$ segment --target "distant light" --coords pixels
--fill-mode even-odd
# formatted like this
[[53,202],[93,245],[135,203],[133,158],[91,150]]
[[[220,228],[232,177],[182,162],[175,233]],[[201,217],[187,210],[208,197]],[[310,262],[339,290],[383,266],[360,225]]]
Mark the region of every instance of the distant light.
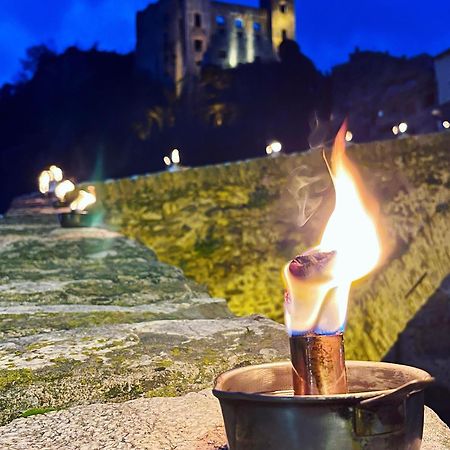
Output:
[[167,156],[166,155],[163,159],[165,164],[168,166],[172,165],[171,164],[171,161],[169,157]]
[[64,180],[57,185],[55,189],[55,194],[56,196],[61,202],[64,201],[66,194],[75,190],[75,186],[72,181],[68,180]]
[[46,170],[44,172],[43,170],[39,176],[38,184],[39,182],[39,191],[43,194],[45,194],[49,192],[50,188],[50,183],[52,180],[52,175],[50,171]]
[[405,133],[407,131],[408,127],[407,123],[406,122],[402,122],[398,125],[398,129],[400,133]]
[[399,127],[397,126],[393,126],[392,128],[392,132],[394,135],[398,135],[399,131]]
[[345,140],[348,142],[352,141],[353,137],[353,135],[351,131],[348,130],[346,131]]
[[384,112],[383,110],[379,110],[377,114],[380,118],[384,116]]
[[63,177],[63,174],[62,169],[54,165],[49,166],[49,170],[53,178],[56,182],[58,182],[62,181]]
[[172,163],[177,164],[181,163],[180,162],[180,154],[178,149],[173,149],[171,155],[171,159]]
[[270,144],[273,153],[278,153],[282,150],[282,146],[280,142],[276,141],[275,141]]
[[266,146],[266,154],[268,155],[272,154],[272,147],[270,144]]
[[444,120],[442,123],[442,126],[446,129],[450,129],[450,122],[448,120]]
[[431,113],[433,116],[437,116],[441,115],[441,110],[437,109],[433,109],[431,112]]

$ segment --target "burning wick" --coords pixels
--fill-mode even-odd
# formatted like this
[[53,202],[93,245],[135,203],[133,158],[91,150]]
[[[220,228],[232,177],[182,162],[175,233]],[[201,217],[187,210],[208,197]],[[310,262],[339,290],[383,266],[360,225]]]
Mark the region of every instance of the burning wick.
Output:
[[[323,334],[312,325],[314,331],[306,332],[292,332],[290,338],[290,346],[293,369],[293,379],[294,391],[295,395],[347,393],[347,385],[343,339],[343,333],[338,329],[332,334]],[[303,307],[301,309],[303,313],[309,312],[310,316],[320,315],[320,305],[316,298],[320,298],[325,288],[331,285],[332,279],[330,273],[336,256],[336,252],[315,252],[310,254],[299,255],[287,265],[284,275],[287,283],[290,287],[286,293],[286,314],[289,318],[288,311],[292,309],[293,301],[300,301]]]
[[89,186],[88,189],[89,192],[82,190],[79,191],[78,196],[74,201],[70,203],[70,209],[74,212],[80,213],[84,213],[87,208],[92,205],[96,202],[95,188],[93,186]]
[[348,297],[352,282],[368,274],[378,263],[381,252],[374,216],[377,210],[377,205],[365,190],[358,172],[346,155],[345,148],[346,124],[339,131],[334,144],[329,168],[336,194],[335,208],[325,229],[319,246],[298,256],[284,267],[283,276],[286,287],[285,302],[285,322],[290,338],[291,359],[293,367],[293,377],[294,393],[298,395],[313,395],[347,393],[343,333],[345,325]]

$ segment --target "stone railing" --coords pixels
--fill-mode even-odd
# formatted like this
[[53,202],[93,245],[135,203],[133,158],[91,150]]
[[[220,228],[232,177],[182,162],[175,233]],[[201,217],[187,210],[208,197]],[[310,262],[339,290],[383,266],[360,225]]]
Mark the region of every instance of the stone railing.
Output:
[[[0,448],[13,450],[64,449],[94,449],[209,450],[225,448],[225,438],[219,406],[210,391],[215,376],[221,371],[241,365],[284,359],[287,355],[287,338],[282,326],[260,316],[236,318],[229,311],[224,300],[209,297],[203,287],[185,277],[180,270],[157,260],[153,251],[115,232],[104,229],[60,229],[52,209],[39,198],[17,200],[7,216],[0,220],[0,418]],[[423,450],[444,450],[450,439],[449,430],[430,409],[426,408]]]
[[[303,228],[298,227],[306,189],[299,189],[308,183],[310,196],[329,181],[320,151],[199,168],[119,180],[98,185],[98,191],[105,208],[107,221],[126,235],[137,239],[154,250],[162,261],[181,267],[188,276],[205,285],[214,296],[227,299],[231,311],[240,315],[260,313],[278,321],[282,320],[282,287],[280,271],[287,260],[316,243],[330,211],[332,195],[331,191],[312,218]],[[347,333],[347,352],[350,358],[381,359],[396,341],[399,334],[441,284],[449,271],[450,262],[448,153],[450,149],[450,132],[440,134],[351,146],[349,153],[360,169],[364,180],[380,201],[385,230],[385,249],[388,256],[381,268],[354,288],[350,300]]]

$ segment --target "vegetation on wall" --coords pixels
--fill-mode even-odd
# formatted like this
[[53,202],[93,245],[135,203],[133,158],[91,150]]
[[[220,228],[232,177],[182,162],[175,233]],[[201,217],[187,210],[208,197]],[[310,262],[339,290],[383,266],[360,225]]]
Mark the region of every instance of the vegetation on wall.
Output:
[[[333,204],[333,195],[330,189],[323,190],[329,182],[320,151],[310,153],[258,159],[226,165],[220,165],[120,180],[98,185],[98,191],[107,211],[109,223],[152,248],[163,261],[181,267],[188,276],[206,285],[214,296],[226,298],[232,311],[238,314],[262,313],[278,321],[283,320],[283,289],[280,272],[284,264],[298,253],[316,244]],[[355,286],[350,304],[347,352],[351,358],[379,359],[386,353],[408,321],[438,287],[448,271],[449,239],[446,223],[448,219],[448,175],[445,170],[446,150],[450,142],[450,135],[441,134],[351,147],[350,155],[358,164],[368,185],[380,200],[388,238],[389,256],[380,270]],[[304,200],[313,196],[314,185],[319,177],[324,186],[319,189],[325,195],[311,220],[301,228]],[[413,289],[425,271],[427,276]]]

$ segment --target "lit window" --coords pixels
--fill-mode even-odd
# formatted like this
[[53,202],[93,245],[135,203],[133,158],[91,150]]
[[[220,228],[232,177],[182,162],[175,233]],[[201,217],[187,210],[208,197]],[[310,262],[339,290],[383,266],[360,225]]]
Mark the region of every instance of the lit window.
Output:
[[235,24],[236,28],[241,29],[242,29],[244,24],[243,25],[243,20],[241,18],[237,18],[236,20],[235,18]]
[[217,17],[216,15],[216,21],[217,25],[223,26],[224,24],[225,26],[225,18],[222,16],[218,15]]
[[287,12],[287,4],[283,3],[282,2],[279,6],[280,12],[283,13],[283,14]]
[[199,39],[195,39],[197,40],[194,40],[194,48],[196,52],[201,52],[203,49],[203,41]]
[[201,26],[201,15],[198,13],[197,12],[194,16],[194,21],[195,27],[200,28]]
[[254,22],[253,26],[254,30],[258,32],[261,31],[261,24],[258,22]]

